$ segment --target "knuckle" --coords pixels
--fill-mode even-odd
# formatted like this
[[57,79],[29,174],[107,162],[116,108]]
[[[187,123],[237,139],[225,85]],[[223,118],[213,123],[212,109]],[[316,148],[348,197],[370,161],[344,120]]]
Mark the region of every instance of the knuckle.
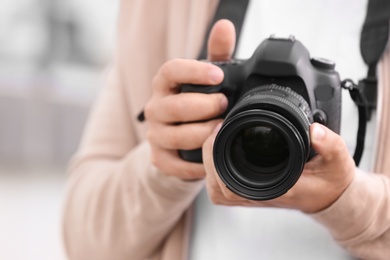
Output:
[[203,105],[197,107],[197,111],[199,115],[201,115],[205,119],[209,119],[218,115],[222,112],[221,105],[221,95],[223,94],[203,94],[202,98],[198,101]]
[[167,75],[170,75],[171,68],[171,64],[172,62],[170,61],[168,61],[164,63],[161,67],[159,71],[159,74],[164,77],[167,77]]
[[223,96],[223,94],[219,93],[215,95],[212,95],[213,97],[211,101],[210,107],[211,105],[210,111],[212,111],[214,115],[222,112],[221,109],[221,103]]
[[157,89],[159,80],[160,72],[159,70],[158,73],[154,75],[151,82],[152,86],[153,91],[155,89]]
[[147,102],[144,108],[144,115],[147,120],[149,120],[153,118],[154,110],[154,106],[152,101],[148,101],[150,102]]
[[178,63],[178,59],[173,59],[166,62],[162,65],[160,69],[160,73],[163,77],[168,79],[172,78],[173,73],[175,73],[175,68],[177,67]]
[[332,141],[333,151],[333,157],[339,158],[344,157],[346,150],[346,144],[344,140],[340,137],[341,138],[336,138],[336,139],[333,143]]

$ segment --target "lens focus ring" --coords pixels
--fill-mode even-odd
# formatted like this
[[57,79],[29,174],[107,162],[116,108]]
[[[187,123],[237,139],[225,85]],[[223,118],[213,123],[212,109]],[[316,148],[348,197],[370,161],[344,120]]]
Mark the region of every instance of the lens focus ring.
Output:
[[290,89],[275,85],[269,85],[252,89],[241,98],[229,113],[216,139],[214,147],[214,160],[218,174],[229,189],[243,197],[256,200],[266,200],[280,196],[289,190],[299,178],[310,151],[309,127],[312,121],[311,111],[306,101],[299,95]]

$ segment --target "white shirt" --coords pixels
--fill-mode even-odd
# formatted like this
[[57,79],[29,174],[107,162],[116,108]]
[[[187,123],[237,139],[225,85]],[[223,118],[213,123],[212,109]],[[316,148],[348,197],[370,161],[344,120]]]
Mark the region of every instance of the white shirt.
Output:
[[[308,216],[298,211],[285,209],[265,208],[255,208],[216,206],[209,201],[207,193],[204,189],[196,200],[194,221],[190,247],[190,260],[266,259],[322,259],[326,260],[353,259],[344,249],[335,242],[327,230]],[[365,16],[367,0],[324,0],[320,1],[306,0],[251,0],[248,8],[238,46],[236,58],[247,59],[252,56],[253,52],[261,42],[272,34],[281,35],[293,35],[306,46],[312,57],[322,57],[336,61],[336,69],[340,75],[341,79],[350,78],[356,82],[367,74],[367,68],[361,57],[359,48],[360,32]],[[355,148],[358,117],[357,109],[351,100],[347,91],[343,91],[343,103],[341,127],[341,135],[345,140],[352,155]],[[374,147],[375,115],[367,127],[366,144],[360,168],[370,171]]]

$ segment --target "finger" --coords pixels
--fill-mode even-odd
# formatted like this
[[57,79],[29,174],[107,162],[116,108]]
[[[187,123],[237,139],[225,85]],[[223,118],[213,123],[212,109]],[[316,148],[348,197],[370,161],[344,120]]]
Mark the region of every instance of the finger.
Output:
[[219,187],[219,185],[216,180],[213,174],[206,173],[206,187],[209,199],[210,199],[213,204],[220,205],[233,205],[233,202],[229,202],[227,201]]
[[216,170],[214,168],[213,173],[213,179],[214,177],[219,186],[219,188],[222,192],[225,198],[229,201],[240,204],[243,203],[249,199],[247,199],[242,197],[231,191],[227,186],[222,180]]
[[164,123],[192,122],[211,119],[221,115],[226,110],[228,103],[226,96],[220,93],[211,94],[191,93],[183,93],[176,95],[170,95],[160,99],[148,105],[146,114],[148,120],[153,120]]
[[148,138],[149,142],[153,144],[161,147],[167,149],[176,150],[180,149],[185,150],[190,150],[194,149],[201,148],[203,144],[207,138],[212,132],[216,125],[222,121],[222,119],[216,119],[205,122],[197,123],[193,123],[178,125],[162,125],[156,126],[150,129],[148,133]]
[[152,146],[151,153],[151,158],[152,164],[162,171],[165,175],[175,176],[185,180],[191,180],[200,179],[205,177],[205,172],[204,168],[202,164],[189,162],[182,160],[178,155],[177,151],[172,151],[166,150],[156,146]]
[[206,170],[206,187],[209,198],[213,204],[220,205],[234,206],[238,204],[234,201],[231,201],[226,198],[219,185],[216,176],[216,174],[210,171]]
[[204,62],[194,60],[178,59],[174,59],[165,63],[161,67],[156,75],[153,80],[153,89],[158,93],[163,95],[177,92],[177,87],[182,84],[186,83],[190,84],[209,85],[215,85],[220,83],[223,79],[223,71],[218,67],[212,64]]
[[223,61],[231,59],[232,54],[234,50],[236,41],[236,37],[235,28],[232,22],[228,20],[224,19],[216,22],[211,31],[208,41],[208,60],[213,61]]
[[[218,124],[211,135],[209,137],[203,144],[203,160],[207,174],[206,177],[208,183],[210,187],[209,195],[212,200],[218,200],[221,194],[227,201],[237,204],[238,203],[247,200],[237,195],[229,190],[220,178],[215,168],[213,160],[213,144],[215,140],[216,136],[218,132],[221,127],[221,124]],[[214,199],[213,196],[218,196]]]
[[209,137],[206,140],[203,145],[202,149],[203,163],[207,172],[214,170],[215,168],[213,160],[213,145],[216,137],[220,129],[221,129],[222,124],[221,122],[217,124],[217,125],[213,130],[213,131]]
[[214,204],[221,205],[221,204],[225,205],[227,204],[223,203],[224,197],[215,178],[214,171],[213,157],[212,153],[213,145],[216,135],[221,127],[222,123],[219,123],[214,129],[213,133],[210,135],[204,143],[202,149],[203,163],[205,167],[206,175],[206,186],[209,198]]
[[219,186],[219,188],[222,192],[225,198],[229,201],[236,203],[243,203],[247,201],[248,199],[242,197],[231,191],[226,185],[220,178],[216,171],[214,175],[217,182]]
[[326,127],[322,125],[317,123],[313,123],[310,128],[312,146],[317,153],[322,156],[323,160],[326,162],[336,161],[341,162],[346,162],[346,160],[350,159],[350,155],[344,140],[338,135]]

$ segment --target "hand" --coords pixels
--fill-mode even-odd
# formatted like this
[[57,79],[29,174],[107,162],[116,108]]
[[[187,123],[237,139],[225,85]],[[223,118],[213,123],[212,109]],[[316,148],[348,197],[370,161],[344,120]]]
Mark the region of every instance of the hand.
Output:
[[[151,162],[165,174],[188,180],[203,178],[206,174],[202,164],[187,162],[179,158],[177,150],[189,150],[200,148],[218,123],[222,121],[221,119],[208,120],[223,113],[227,107],[227,98],[221,93],[210,94],[192,93],[184,93],[178,94],[178,87],[183,83],[209,85],[217,85],[223,81],[223,71],[217,66],[203,62],[193,60],[175,59],[167,62],[159,69],[152,82],[153,93],[145,108],[145,117],[149,124],[147,138],[151,147]],[[233,24],[226,20],[221,20],[214,25],[208,43],[208,59],[212,61],[218,61],[230,59],[235,43],[235,33]]]
[[345,143],[341,137],[322,125],[315,123],[310,126],[311,144],[318,154],[306,164],[299,180],[287,193],[275,199],[267,201],[258,201],[248,200],[241,197],[228,190],[219,177],[215,169],[213,161],[212,149],[215,138],[220,126],[219,124],[212,134],[203,145],[203,159],[206,172],[206,183],[210,199],[216,204],[228,205],[247,206],[279,207],[297,209],[307,213],[314,213],[322,210],[328,207],[337,200],[352,181],[355,171],[355,163],[350,155]]

